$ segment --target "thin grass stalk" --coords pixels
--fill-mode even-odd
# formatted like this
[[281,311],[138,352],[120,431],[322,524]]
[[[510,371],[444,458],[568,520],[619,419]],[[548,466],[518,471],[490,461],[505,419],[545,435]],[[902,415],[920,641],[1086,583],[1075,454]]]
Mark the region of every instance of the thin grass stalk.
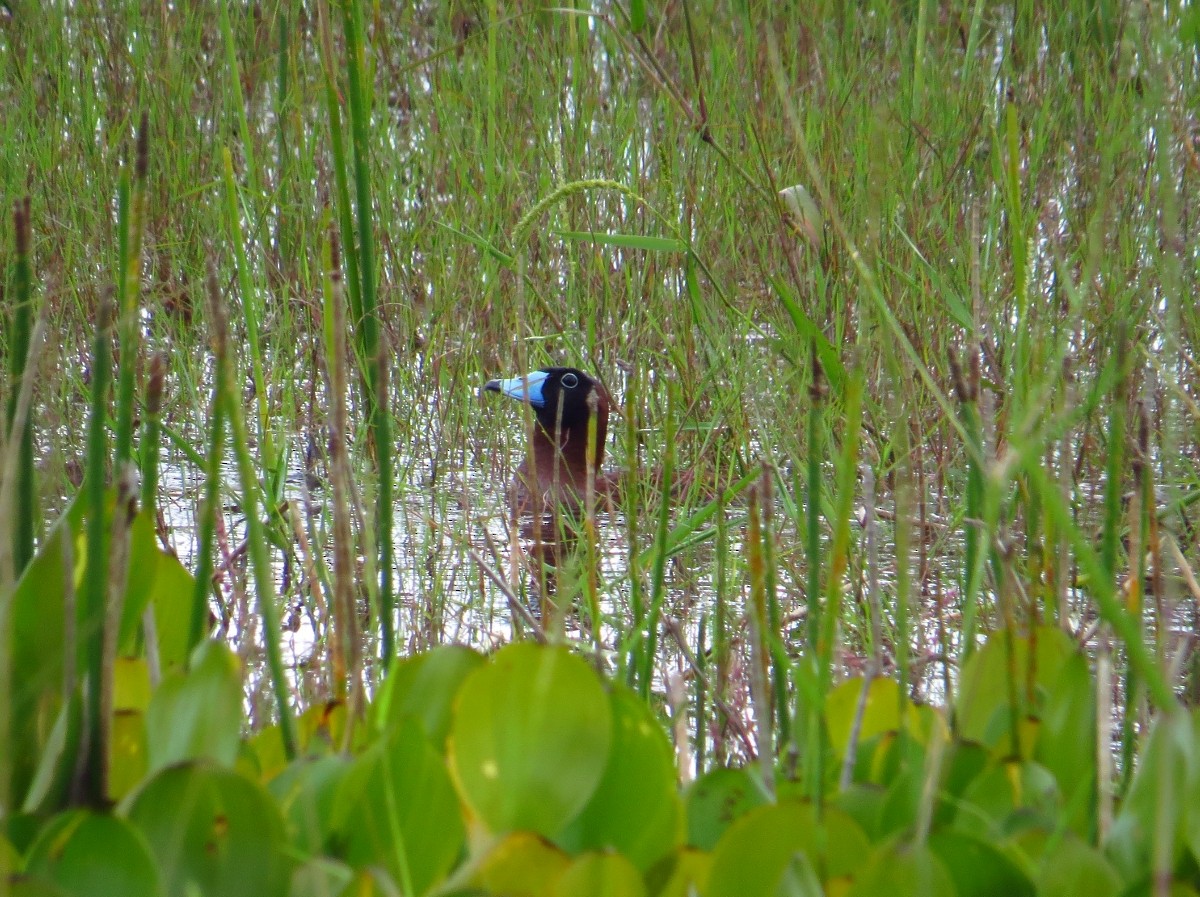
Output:
[[821,568],[820,519],[820,499],[823,410],[826,388],[814,341],[811,346],[812,379],[809,390],[808,437],[808,455],[806,467],[806,553],[807,571],[806,596],[807,647],[815,667],[821,629],[822,610],[820,592]]
[[139,448],[142,480],[141,506],[152,511],[157,507],[157,491],[159,476],[159,460],[161,444],[162,403],[169,358],[165,352],[158,352],[152,357],[147,385],[146,410],[142,425],[142,435]]
[[902,441],[899,451],[900,462],[895,471],[894,503],[895,507],[895,523],[896,593],[894,615],[896,631],[894,649],[899,684],[898,695],[898,717],[903,727],[908,705],[908,696],[911,686],[911,648],[910,617],[912,506],[912,479],[909,464],[908,427],[899,427]]
[[336,204],[341,241],[341,252],[346,273],[345,284],[349,301],[351,319],[356,332],[363,317],[358,252],[355,243],[355,233],[349,187],[347,155],[344,144],[339,94],[334,63],[333,41],[327,3],[321,2],[317,6],[326,111],[328,118]]
[[13,207],[15,255],[12,272],[13,307],[11,328],[7,346],[10,394],[6,414],[6,430],[16,446],[16,487],[14,516],[6,518],[12,521],[12,567],[14,579],[19,576],[33,557],[35,529],[37,519],[32,414],[25,414],[19,433],[12,428],[18,416],[18,398],[24,379],[30,348],[33,323],[31,243],[31,201],[27,196]]
[[101,300],[93,345],[91,405],[89,415],[85,489],[86,507],[87,570],[82,596],[83,606],[81,638],[86,659],[85,673],[87,688],[84,759],[82,763],[82,779],[79,783],[80,796],[94,807],[102,807],[106,800],[105,775],[106,771],[105,728],[101,698],[104,693],[104,627],[108,582],[108,556],[105,506],[108,457],[108,438],[106,424],[112,377],[110,334],[116,312],[111,294]]
[[348,88],[353,154],[361,285],[362,313],[360,337],[363,357],[368,365],[368,388],[376,466],[379,480],[375,519],[379,556],[379,588],[378,601],[381,630],[382,669],[386,675],[394,652],[392,576],[392,444],[387,398],[383,391],[380,369],[385,363],[376,304],[375,260],[369,156],[369,134],[370,116],[364,79],[364,50],[360,34],[361,12],[357,0],[342,0],[343,24],[347,55]]
[[697,642],[695,688],[695,731],[693,737],[696,775],[703,774],[707,753],[707,698],[706,684],[709,680],[707,666],[707,642],[708,624],[707,615],[701,611],[697,625],[696,634]]
[[204,638],[209,609],[208,596],[213,587],[212,581],[217,524],[217,516],[220,512],[220,486],[225,447],[226,415],[223,397],[230,388],[228,359],[229,345],[227,312],[221,298],[215,267],[210,262],[206,283],[210,346],[214,361],[214,382],[209,420],[209,450],[203,465],[206,475],[205,489],[199,512],[199,544],[187,646],[189,662],[194,650]]
[[362,654],[353,587],[354,572],[351,521],[350,469],[346,441],[350,426],[346,404],[348,373],[345,337],[344,295],[335,239],[330,236],[324,242],[325,275],[323,281],[325,312],[325,353],[332,413],[328,446],[333,503],[332,510],[333,525],[334,633],[329,642],[333,693],[339,700],[347,696],[346,682],[352,683],[350,695],[353,710],[357,710],[360,694]]
[[770,655],[774,710],[778,732],[778,745],[790,747],[792,735],[790,713],[787,705],[788,695],[788,675],[791,666],[782,637],[782,616],[779,608],[773,508],[775,503],[773,485],[776,472],[765,460],[762,465],[759,483],[762,490],[762,505],[761,503],[764,570],[764,586],[767,615],[766,644]]
[[929,0],[919,0],[914,44],[911,104],[911,121],[918,121],[922,117],[924,93],[924,71],[926,51],[926,38],[929,15]]
[[1116,794],[1111,723],[1113,712],[1113,672],[1111,626],[1102,622],[1097,631],[1095,666],[1096,686],[1096,716],[1095,747],[1097,787],[1096,829],[1097,843],[1105,843],[1112,827]]
[[[286,271],[291,270],[293,258],[292,235],[287,229],[285,223],[288,217],[283,212],[291,208],[290,193],[294,189],[295,179],[286,176],[289,149],[287,139],[287,106],[289,90],[290,52],[290,19],[291,3],[281,2],[276,6],[277,28],[277,65],[274,115],[277,159],[276,191],[279,197],[275,234],[275,245],[279,254],[280,266]],[[289,305],[285,301],[284,310]]]
[[261,445],[264,465],[268,470],[276,462],[272,444],[262,350],[259,329],[260,310],[258,301],[259,295],[252,280],[240,222],[240,202],[234,175],[232,157],[227,146],[222,151],[225,194],[226,201],[225,208],[226,227],[233,250],[248,344],[250,352],[251,368],[255,391],[257,415],[257,434]]
[[807,566],[806,601],[806,656],[800,661],[808,667],[807,672],[798,672],[797,705],[797,719],[805,718],[804,793],[817,807],[821,807],[824,784],[824,770],[823,701],[818,684],[822,678],[820,636],[822,628],[821,579],[822,560],[820,534],[821,459],[823,451],[824,405],[827,389],[814,340],[810,345],[812,376],[809,388],[808,434],[805,494],[806,510],[806,562]]
[[1155,645],[1160,666],[1165,670],[1168,666],[1167,647],[1168,622],[1164,602],[1158,522],[1155,510],[1156,500],[1150,442],[1151,426],[1148,409],[1144,400],[1137,403],[1137,441],[1132,470],[1138,515],[1137,538],[1130,541],[1137,548],[1134,557],[1134,582],[1131,587],[1138,590],[1139,600],[1137,606],[1139,612],[1144,603],[1146,583],[1150,583],[1150,594],[1154,601]]
[[651,569],[651,590],[650,603],[645,616],[634,635],[642,640],[641,653],[637,664],[638,672],[638,690],[644,700],[649,699],[656,650],[658,625],[665,593],[665,572],[671,503],[669,499],[673,486],[674,476],[676,430],[675,418],[678,386],[674,381],[667,381],[667,411],[664,432],[664,449],[661,500],[655,536],[654,551]]
[[[640,369],[636,364],[626,384],[623,434],[625,455],[631,470],[622,493],[625,508],[627,557],[629,577],[629,601],[630,613],[635,627],[645,614],[640,542],[640,510],[645,492],[640,472],[639,435],[641,399]],[[626,667],[619,674],[631,688],[634,684],[637,668],[632,655],[623,655],[617,661]],[[631,633],[622,630],[617,622],[616,644],[622,644]]]
[[1021,151],[1020,123],[1016,104],[1010,100],[1005,107],[1004,195],[1009,229],[1009,246],[1016,303],[1015,346],[1013,363],[1011,367],[1012,379],[1009,395],[1012,402],[1011,419],[1020,419],[1024,411],[1024,403],[1031,392],[1030,375],[1030,334],[1032,330],[1029,319],[1029,251],[1020,181]]
[[729,721],[726,711],[731,654],[728,624],[729,611],[727,598],[728,580],[728,528],[721,472],[718,466],[717,474],[718,494],[717,498],[715,562],[716,566],[713,623],[714,634],[713,643],[716,673],[713,701],[716,708],[716,735],[714,741],[714,762],[717,767],[724,767],[727,757],[725,734]]
[[598,660],[601,655],[601,615],[598,574],[599,561],[598,534],[596,519],[596,481],[598,425],[598,394],[593,388],[585,398],[589,411],[585,448],[586,477],[584,511],[584,583],[587,608],[590,619],[594,655]]
[[[1128,391],[1128,364],[1122,364],[1120,378],[1114,388],[1110,410],[1105,465],[1104,512],[1104,529],[1101,539],[1101,559],[1106,583],[1115,587],[1119,580],[1118,570],[1123,511],[1122,502],[1123,480],[1126,450],[1126,406]],[[1136,707],[1138,683],[1134,669],[1130,666],[1126,671],[1124,714],[1121,723],[1120,750],[1123,763],[1123,781],[1126,786],[1131,780],[1136,742]],[[1140,600],[1135,606],[1131,601],[1137,594],[1132,592],[1126,597],[1125,609],[1135,637],[1140,643],[1143,637],[1140,615]],[[1128,357],[1128,348],[1123,332],[1118,344],[1122,347],[1118,357]]]
[[750,581],[750,601],[747,618],[751,657],[749,676],[756,721],[756,750],[761,778],[768,793],[774,794],[775,746],[771,694],[769,684],[768,619],[765,582],[765,563],[762,538],[760,486],[756,484],[750,492],[747,538],[747,558]]
[[229,0],[221,0],[219,22],[225,49],[225,59],[226,87],[228,102],[236,108],[239,133],[242,137],[241,147],[249,195],[254,196],[261,196],[257,165],[255,156],[254,131],[251,127],[242,93],[242,82],[236,49],[236,43],[229,16]]
[[[1071,632],[1069,593],[1071,582],[1072,563],[1067,540],[1062,533],[1055,528],[1047,514],[1044,528],[1047,533],[1052,533],[1056,552],[1056,569],[1057,583],[1056,601],[1058,625],[1066,632]],[[1059,452],[1059,486],[1060,498],[1064,503],[1068,502],[1072,490],[1072,467],[1070,460],[1071,433],[1067,432],[1061,437]]]
[[[235,381],[231,370],[227,370],[224,379],[225,388],[220,396],[229,425],[242,494],[242,508],[246,518],[247,533],[246,537],[268,665],[286,757],[290,760],[296,756],[299,744],[295,721],[292,717],[288,687],[279,640],[281,628],[279,612],[275,600],[268,540],[258,512],[258,486],[242,413],[240,397],[232,385]],[[233,368],[233,359],[227,352],[223,359],[227,368]]]
[[843,593],[843,580],[849,563],[850,523],[856,491],[864,377],[861,366],[857,366],[846,384],[845,403],[846,424],[841,453],[837,466],[837,488],[828,569],[825,585],[825,604],[817,650],[818,662],[816,682],[817,704],[812,719],[819,731],[823,730],[825,702],[832,680]]
[[955,393],[961,411],[963,430],[968,441],[967,474],[964,519],[963,629],[962,640],[962,661],[969,659],[975,648],[975,631],[984,576],[987,532],[983,522],[987,514],[985,510],[985,481],[982,460],[984,439],[982,419],[979,409],[978,380],[973,376],[978,354],[972,349],[968,360],[970,371],[964,369],[954,348],[949,346],[948,353]]
[[119,322],[119,360],[115,446],[115,458],[118,466],[131,458],[134,423],[135,388],[140,344],[138,309],[146,197],[146,180],[148,168],[148,115],[143,111],[137,136],[134,176],[131,187],[128,169],[121,172],[118,211],[118,240],[120,256],[118,260],[117,299]]
[[832,524],[833,532],[828,572],[825,584],[825,607],[819,649],[823,693],[828,687],[832,674],[843,593],[843,582],[849,561],[850,527],[856,490],[864,381],[863,371],[859,365],[847,382],[845,398],[845,417],[846,423],[837,475],[837,497]]

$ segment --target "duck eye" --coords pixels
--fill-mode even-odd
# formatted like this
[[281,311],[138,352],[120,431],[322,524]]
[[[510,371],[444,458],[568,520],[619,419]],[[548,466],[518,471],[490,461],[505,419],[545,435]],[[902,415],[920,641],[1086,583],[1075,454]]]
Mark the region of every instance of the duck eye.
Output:
[[574,373],[568,372],[561,377],[560,383],[564,388],[575,388],[578,384],[578,378]]

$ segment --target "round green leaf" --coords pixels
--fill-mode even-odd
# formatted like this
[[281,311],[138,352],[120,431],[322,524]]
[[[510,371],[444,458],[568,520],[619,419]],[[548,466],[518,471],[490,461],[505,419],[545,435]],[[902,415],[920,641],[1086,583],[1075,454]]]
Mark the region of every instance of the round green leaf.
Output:
[[611,705],[593,669],[566,649],[525,643],[510,645],[498,652],[489,664],[471,673],[460,689],[449,746],[449,761],[461,796],[492,831],[530,830],[552,838],[583,808],[595,790],[607,764],[612,734]]
[[[1001,894],[1007,897],[1034,897],[1036,892],[1033,882],[1007,857],[990,844],[960,832],[944,831],[930,836],[929,847],[943,863],[954,883],[960,897],[990,897]],[[1042,891],[1042,893],[1060,893],[1056,891]]]
[[82,897],[99,894],[119,894],[123,897],[156,897],[164,893],[157,866],[145,841],[137,830],[123,819],[77,809],[57,816],[47,824],[30,850],[26,870],[30,876],[54,884],[66,894]]
[[[997,747],[1010,737],[1012,713],[1011,701],[1016,699],[1016,719],[1040,718],[1046,694],[1054,690],[1064,665],[1078,653],[1078,648],[1064,632],[1054,627],[1042,627],[1035,629],[1032,638],[1002,630],[992,633],[985,645],[973,654],[965,666],[956,699],[956,719],[959,737]],[[1031,756],[1032,742],[1022,744],[1024,759]],[[1012,679],[1014,670],[1020,681],[1014,685]],[[1034,699],[1032,706],[1026,699],[1030,694]]]
[[728,827],[739,818],[754,808],[767,803],[768,797],[764,789],[751,770],[745,767],[715,769],[698,778],[687,791],[686,800],[689,845],[704,850],[712,850]]
[[865,835],[846,813],[831,807],[826,809],[819,821],[811,803],[790,800],[753,810],[732,824],[714,849],[706,897],[775,897],[781,884],[793,871],[793,862],[797,854],[807,855],[810,867],[822,870],[827,880],[843,877],[859,869],[870,848]]
[[643,897],[646,893],[646,887],[638,871],[629,860],[618,854],[603,854],[591,853],[580,857],[555,881],[551,894],[555,897]]
[[489,894],[538,895],[548,893],[553,882],[567,869],[571,861],[563,851],[538,836],[528,832],[515,832],[504,837],[489,850],[476,867],[471,879],[471,885]]
[[[1171,841],[1171,865],[1176,865],[1184,857],[1188,842],[1187,823],[1197,812],[1192,806],[1200,791],[1200,747],[1195,726],[1189,715],[1181,714],[1161,714],[1152,721],[1149,733],[1141,745],[1137,766],[1121,807],[1107,836],[1106,849],[1110,858],[1128,882],[1135,880],[1149,869],[1162,838]],[[1164,792],[1163,783],[1170,783],[1169,791]]]
[[[873,679],[866,685],[867,694],[859,728],[858,737],[860,744],[886,732],[895,731],[900,727],[900,704],[908,701],[900,692],[899,683],[891,679],[879,677]],[[854,678],[841,683],[830,692],[826,701],[826,718],[830,741],[836,754],[839,758],[845,755],[858,713],[859,704],[864,686],[863,678]]]
[[926,846],[900,844],[889,842],[874,851],[847,893],[849,897],[894,897],[911,894],[923,897],[955,897],[956,891],[950,875],[936,854]]
[[333,810],[339,784],[350,767],[349,762],[340,756],[331,755],[314,759],[302,759],[295,761],[269,782],[268,790],[275,798],[285,817],[290,843],[309,856],[327,853],[331,844]]
[[150,702],[146,717],[146,736],[151,770],[157,770],[173,763],[190,760],[208,759],[230,767],[239,755],[242,714],[242,684],[238,659],[223,642],[210,641],[201,644],[194,654],[192,668],[187,672],[174,673],[163,679]]
[[22,867],[21,856],[8,838],[0,833],[0,880],[6,880],[17,873]]
[[134,650],[136,636],[139,630],[143,612],[150,598],[151,588],[156,576],[159,559],[167,557],[159,548],[156,535],[156,514],[153,508],[143,508],[134,518],[130,526],[128,548],[129,552],[128,575],[119,628],[118,643],[122,650],[130,653]]
[[587,850],[617,850],[643,872],[677,846],[681,840],[682,814],[672,748],[661,725],[646,705],[627,689],[617,687],[611,694],[613,737],[607,766],[592,798],[557,840],[572,854]]
[[379,691],[372,706],[372,717],[375,728],[381,732],[408,716],[419,719],[430,741],[439,751],[443,750],[450,729],[453,702],[459,688],[468,675],[486,662],[477,652],[461,646],[442,646],[425,653],[412,655],[394,664]]
[[647,882],[651,892],[659,897],[692,897],[696,894],[706,894],[712,858],[711,852],[687,848],[682,848],[661,862],[647,874]]
[[186,663],[191,635],[190,630],[191,609],[194,591],[194,578],[176,557],[161,553],[155,566],[155,576],[150,593],[150,601],[154,611],[160,664],[164,673],[172,673],[183,669]]
[[290,872],[283,854],[284,825],[276,805],[259,785],[229,770],[206,765],[188,764],[164,769],[133,797],[128,816],[146,838],[164,876],[169,894],[182,895],[197,885],[203,893],[225,897],[267,897],[285,894]]
[[834,805],[848,814],[863,831],[869,840],[874,841],[879,835],[880,821],[889,793],[879,786],[866,783],[852,783],[850,787],[833,796]]
[[379,866],[387,869],[404,894],[421,894],[447,874],[460,854],[465,836],[458,800],[442,760],[414,720],[385,735],[355,761],[338,786],[334,802],[332,829],[343,848],[343,858],[354,867]]
[[1063,897],[1112,897],[1125,892],[1117,872],[1104,856],[1069,831],[1055,847],[1044,855],[1038,875],[1038,893]]
[[292,875],[288,897],[329,897],[343,891],[354,877],[354,871],[344,864],[326,857],[314,857],[297,866]]
[[997,763],[976,777],[965,790],[954,824],[957,830],[973,834],[984,840],[993,840],[999,835],[1010,835],[1037,824],[1052,830],[1057,822],[1059,799],[1055,779],[1042,767],[1033,763],[1010,762]]

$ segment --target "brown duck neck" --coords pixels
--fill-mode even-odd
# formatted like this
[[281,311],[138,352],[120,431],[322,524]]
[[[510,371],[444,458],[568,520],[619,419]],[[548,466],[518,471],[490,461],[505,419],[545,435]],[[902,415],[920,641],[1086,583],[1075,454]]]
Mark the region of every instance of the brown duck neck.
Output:
[[[572,491],[580,496],[586,489],[588,469],[588,454],[587,445],[589,417],[585,416],[559,426],[552,424],[548,427],[540,420],[534,423],[532,438],[532,457],[539,491],[545,494],[555,489]],[[595,448],[592,462],[594,475],[599,478],[605,450],[607,431],[608,401],[598,385],[588,397],[591,413],[596,418],[595,435]]]

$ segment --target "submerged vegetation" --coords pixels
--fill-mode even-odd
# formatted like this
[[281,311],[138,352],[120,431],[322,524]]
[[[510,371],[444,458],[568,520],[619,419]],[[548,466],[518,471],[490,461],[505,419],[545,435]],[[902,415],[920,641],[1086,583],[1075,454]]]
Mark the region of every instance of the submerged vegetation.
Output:
[[[1191,894],[1200,890],[1200,717],[1196,713],[1198,370],[1200,7],[1116,2],[675,4],[506,9],[494,4],[250,4],[0,4],[0,114],[2,430],[0,524],[0,894]],[[597,375],[614,400],[607,448],[627,471],[615,508],[580,515],[577,544],[556,566],[554,596],[534,597],[507,524],[504,487],[526,450],[529,413],[479,402],[485,381],[557,364]]]

